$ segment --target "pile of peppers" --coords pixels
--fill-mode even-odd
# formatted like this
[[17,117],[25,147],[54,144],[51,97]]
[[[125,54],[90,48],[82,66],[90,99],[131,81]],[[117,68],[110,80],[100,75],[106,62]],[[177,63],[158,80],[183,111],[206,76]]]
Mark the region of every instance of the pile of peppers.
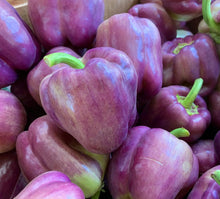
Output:
[[0,182],[0,199],[54,199],[59,198],[86,199],[191,199],[220,198],[220,16],[220,0],[141,0],[126,11],[105,18],[106,0],[28,0],[28,15],[31,27],[21,18],[14,7],[7,0],[0,0]]

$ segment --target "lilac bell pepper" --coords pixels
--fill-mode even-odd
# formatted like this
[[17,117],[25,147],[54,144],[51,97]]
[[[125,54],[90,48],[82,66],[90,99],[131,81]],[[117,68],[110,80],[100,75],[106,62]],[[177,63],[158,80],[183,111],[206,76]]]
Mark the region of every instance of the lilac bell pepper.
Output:
[[59,46],[65,45],[66,46],[70,44],[74,47],[79,48],[90,47],[92,44],[95,38],[98,25],[104,20],[104,4],[103,0],[82,0],[78,1],[74,0],[58,0],[54,1],[48,0],[28,0],[28,14],[32,25],[36,35],[44,47],[48,50],[54,47]]
[[176,36],[176,26],[173,19],[170,16],[164,8],[163,6],[157,3],[146,3],[144,4],[138,4],[129,9],[128,13],[134,16],[140,17],[143,18],[147,18],[151,20],[157,27],[160,33],[161,38],[161,42],[163,43],[168,40],[173,40]]
[[163,87],[157,95],[145,106],[143,111],[140,116],[139,121],[140,124],[148,126],[158,128],[156,127],[167,129],[165,130],[171,131],[176,128],[183,127],[187,129],[190,133],[190,136],[188,138],[184,138],[184,140],[189,142],[193,142],[199,139],[203,134],[209,125],[211,120],[210,112],[207,108],[206,101],[200,96],[198,94],[202,86],[202,79],[200,78],[195,81],[195,82],[191,90],[187,87],[183,86],[175,85]]
[[217,83],[220,72],[220,61],[217,53],[217,49],[213,40],[206,34],[199,33],[194,35],[190,35],[183,38],[177,38],[172,41],[168,41],[164,43],[162,47],[163,59],[163,86],[167,86],[175,84],[188,86],[192,86],[194,81],[198,78],[202,78],[204,82],[203,88],[201,90],[199,94],[204,97],[211,93],[214,89]]
[[70,134],[84,147],[91,152],[103,154],[107,154],[118,148],[126,138],[128,130],[135,122],[137,112],[136,107],[137,83],[137,73],[131,60],[126,53],[116,49],[108,47],[99,47],[88,50],[80,60],[65,53],[55,53],[45,56],[45,61],[50,66],[55,65],[62,62],[81,69],[66,67],[60,69],[45,77],[40,84],[40,97],[42,105],[45,111],[56,124]]
[[177,138],[179,136],[188,136],[188,132],[184,129],[175,129],[172,133],[159,128],[151,129],[145,126],[137,126],[130,129],[128,136],[119,149],[113,152],[107,172],[107,181],[108,187],[113,198],[118,198],[147,199],[145,198],[154,199],[156,198],[165,199],[183,198],[194,184],[198,178],[198,162],[197,158],[193,153],[189,145],[184,141]]
[[86,150],[70,135],[64,132],[55,125],[47,115],[38,118],[32,122],[27,131],[22,132],[17,138],[16,147],[18,157],[18,161],[21,169],[24,175],[27,179],[29,181],[41,174],[47,171],[54,170],[60,171],[66,174],[70,178],[72,182],[78,185],[83,191],[86,197],[90,197],[94,195],[101,187],[105,172],[106,167],[109,159],[109,155],[100,155],[92,153]]
[[137,17],[132,15],[128,13],[123,13],[114,15],[106,20],[100,24],[97,31],[96,42],[96,47],[105,46],[112,47],[125,52],[129,56],[133,62],[138,76],[138,109],[142,109],[142,104],[144,104],[146,99],[153,96],[158,93],[162,85],[162,68],[161,37],[158,29],[154,23],[150,19]]
[[0,40],[0,88],[5,87],[15,82],[18,77],[17,72],[19,70],[28,70],[39,60],[41,52],[40,51],[40,46],[33,33],[31,30],[20,17],[17,12],[12,5],[5,0],[1,0],[0,3],[0,25],[1,23]]
[[64,173],[57,171],[50,171],[42,174],[37,177],[30,182],[14,199],[41,199],[45,198],[50,199],[60,198],[65,199],[85,199],[83,192],[80,188],[80,187],[71,182],[69,178]]
[[[59,68],[68,66],[68,65],[64,63],[56,64],[56,66],[50,67],[46,64],[44,60],[43,59],[30,71],[29,72],[27,76],[27,83],[28,89],[31,95],[38,104],[39,105],[41,106],[41,102],[39,94],[39,87],[41,82],[43,78],[56,70],[60,69]],[[67,47],[61,46],[57,47],[55,47],[48,51],[47,55],[52,53],[59,52],[66,53],[71,55],[77,58],[81,58],[80,57],[76,52],[71,49]]]
[[27,114],[25,109],[23,105],[17,97],[13,94],[8,91],[0,89],[0,141],[0,153],[3,153],[11,150],[15,148],[15,145],[18,134],[19,134],[25,129],[27,120]]

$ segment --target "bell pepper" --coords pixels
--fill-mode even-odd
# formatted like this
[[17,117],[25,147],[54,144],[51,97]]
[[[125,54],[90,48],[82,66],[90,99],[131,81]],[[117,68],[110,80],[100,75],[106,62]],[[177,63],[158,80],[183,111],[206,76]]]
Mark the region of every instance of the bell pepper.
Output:
[[[39,94],[39,87],[41,82],[43,78],[56,70],[62,67],[64,67],[68,66],[67,64],[63,63],[57,64],[56,66],[50,67],[46,64],[44,60],[42,60],[44,59],[40,60],[38,64],[31,69],[27,75],[27,83],[28,89],[31,95],[38,104],[39,105],[41,106],[41,102]],[[76,58],[80,58],[80,56],[74,51],[68,47],[60,46],[59,47],[55,47],[50,50],[47,54],[58,52],[66,53],[76,57]]]
[[80,187],[71,182],[69,178],[64,173],[57,171],[50,171],[42,174],[37,177],[30,182],[14,199],[37,199],[42,198],[52,199],[56,198],[77,199],[84,199],[85,197]]
[[28,70],[39,60],[41,53],[40,49],[40,45],[36,39],[35,36],[31,30],[19,16],[17,12],[12,5],[5,0],[0,0],[0,22],[1,26],[0,37],[0,69],[1,67],[0,74],[0,88],[6,87],[15,82],[18,77],[17,70]]
[[112,47],[125,52],[129,56],[133,62],[138,76],[138,100],[138,110],[141,109],[147,98],[151,97],[158,93],[158,92],[162,86],[162,71],[163,67],[162,64],[161,43],[161,39],[159,31],[155,24],[150,20],[146,18],[135,17],[128,13],[123,13],[114,15],[103,22],[98,27],[95,47],[106,46]]
[[162,47],[163,59],[163,86],[166,86],[175,84],[188,86],[192,86],[194,81],[198,78],[202,78],[204,82],[201,90],[199,94],[204,97],[210,94],[214,89],[217,83],[218,78],[220,73],[220,61],[218,56],[216,47],[214,41],[206,34],[199,33],[194,35],[189,35],[183,38],[177,38],[172,41],[168,41],[164,43]]
[[220,192],[220,183],[219,185],[220,177],[220,166],[218,165],[214,167],[213,167],[207,171],[201,176],[200,177],[195,184],[187,197],[187,199],[195,199],[211,198],[215,199],[219,198]]
[[220,38],[219,40],[220,30],[220,21],[219,17],[220,13],[220,1],[218,0],[213,1],[209,0],[203,0],[202,3],[202,10],[203,18],[200,22],[198,27],[198,31],[204,33],[209,34],[219,46],[220,43]]
[[182,128],[176,129],[172,132],[169,132],[163,129],[157,128],[150,128],[146,126],[135,126],[129,130],[128,136],[119,149],[112,153],[112,159],[110,160],[106,176],[108,187],[113,198],[127,198],[138,199],[155,198],[166,199],[183,198],[191,188],[198,178],[198,162],[197,158],[193,153],[189,145],[185,141],[178,139],[178,136],[188,136],[189,132]]
[[199,163],[199,171],[200,175],[201,175],[208,170],[217,165],[218,165],[219,161],[217,159],[216,153],[214,147],[214,143],[213,139],[200,139],[196,142],[191,144],[191,146],[193,153],[197,156]]
[[24,188],[25,185],[19,187],[21,188],[17,189],[16,188],[16,184],[18,184],[18,180],[20,179],[20,175],[21,173],[20,168],[18,164],[17,157],[15,150],[12,150],[12,151],[0,154],[0,193],[1,199],[7,199],[12,198],[13,193],[17,191],[19,191]]
[[135,5],[128,10],[128,13],[134,16],[140,17],[143,18],[147,18],[151,20],[157,27],[160,33],[161,38],[161,42],[163,43],[168,40],[173,40],[176,36],[176,26],[174,21],[167,12],[162,5],[154,2],[155,3],[151,2],[153,3],[137,4]]
[[109,155],[100,155],[92,153],[84,149],[74,138],[57,127],[51,120],[47,115],[38,118],[32,122],[27,131],[22,132],[17,138],[16,147],[18,157],[18,161],[21,169],[24,175],[27,179],[29,181],[41,174],[47,171],[56,170],[64,173],[70,178],[72,182],[79,186],[83,191],[86,197],[90,197],[94,195],[101,187],[105,172],[106,167],[109,159]]
[[66,46],[70,44],[75,48],[83,48],[91,46],[95,38],[98,25],[104,20],[104,4],[103,0],[89,0],[91,1],[83,0],[78,1],[72,0],[61,0],[57,1],[45,0],[28,0],[28,15],[35,33],[39,40],[47,51],[50,49],[57,46]]
[[194,0],[186,0],[188,1],[182,0],[161,0],[163,4],[164,7],[173,19],[179,21],[189,21],[198,17],[202,16],[202,1]]
[[187,129],[190,133],[190,136],[183,139],[188,142],[193,142],[198,140],[203,134],[209,125],[211,120],[210,112],[207,108],[206,101],[200,96],[198,94],[202,86],[203,80],[200,78],[194,81],[195,82],[190,91],[188,87],[177,85],[168,86],[162,88],[158,94],[144,107],[143,111],[140,115],[139,124],[157,128],[163,128],[169,131],[171,131],[176,128],[183,127]]
[[216,153],[216,156],[219,163],[220,161],[220,131],[218,130],[215,135],[214,138],[214,149]]
[[18,98],[13,94],[8,91],[0,89],[0,141],[0,154],[14,149],[15,147],[16,140],[18,135],[19,134],[25,129],[27,120],[27,115],[26,111],[24,107]]
[[45,56],[44,59],[49,66],[55,65],[61,62],[80,69],[68,67],[64,67],[47,76],[41,81],[40,88],[40,97],[42,105],[45,111],[56,124],[70,134],[84,147],[89,151],[96,153],[105,154],[110,153],[120,146],[126,138],[128,130],[134,123],[137,113],[136,106],[137,84],[137,75],[133,63],[126,53],[116,49],[108,47],[99,47],[88,50],[80,60],[74,57],[64,53],[55,53]]

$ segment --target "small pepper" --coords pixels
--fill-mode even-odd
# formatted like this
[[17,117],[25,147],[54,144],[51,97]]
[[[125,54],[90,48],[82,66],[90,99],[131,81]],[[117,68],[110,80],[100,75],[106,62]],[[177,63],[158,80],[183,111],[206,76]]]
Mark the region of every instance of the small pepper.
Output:
[[171,41],[165,42],[162,47],[163,59],[163,86],[176,85],[182,85],[190,87],[192,86],[194,81],[198,78],[202,78],[204,82],[203,88],[201,90],[199,94],[204,97],[211,93],[214,89],[217,83],[220,72],[220,61],[218,56],[216,47],[214,41],[206,34],[199,33],[194,35],[189,35],[183,38],[177,38]]
[[206,101],[200,96],[198,94],[202,86],[203,80],[200,78],[195,80],[193,87],[189,91],[189,88],[184,86],[175,85],[163,87],[157,95],[145,106],[143,111],[140,116],[139,121],[140,124],[145,125],[152,127],[156,127],[163,128],[170,131],[176,128],[183,127],[187,129],[190,133],[189,137],[183,139],[189,142],[193,142],[199,139],[203,134],[207,128],[210,123],[211,119],[210,113],[207,107]]

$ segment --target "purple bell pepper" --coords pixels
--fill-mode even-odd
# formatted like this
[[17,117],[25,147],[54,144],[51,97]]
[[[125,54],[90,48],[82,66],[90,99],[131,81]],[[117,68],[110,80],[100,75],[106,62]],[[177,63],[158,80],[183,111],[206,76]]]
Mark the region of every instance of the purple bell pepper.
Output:
[[191,146],[193,153],[197,156],[199,163],[199,171],[200,175],[201,175],[208,170],[215,166],[219,164],[219,162],[217,158],[214,146],[214,142],[213,139],[200,139],[196,142],[191,144]]
[[103,178],[104,178],[105,170],[109,160],[109,155],[100,155],[92,153],[86,150],[70,135],[64,132],[55,125],[47,115],[38,118],[32,122],[27,131],[22,132],[17,138],[16,147],[18,157],[18,161],[21,169],[24,175],[27,179],[29,181],[41,174],[47,171],[56,170],[64,173],[70,178],[72,182],[78,185],[83,191],[86,197],[90,197],[94,195],[101,187]]
[[199,33],[194,35],[190,35],[183,38],[177,38],[172,41],[168,41],[164,43],[162,47],[163,57],[163,86],[167,86],[175,84],[182,85],[191,86],[196,79],[201,77],[204,81],[204,85],[199,94],[204,97],[211,93],[214,89],[217,83],[220,72],[220,62],[219,58],[217,54],[217,49],[213,40],[206,34]]
[[[31,95],[37,103],[41,106],[41,102],[39,94],[39,87],[41,82],[43,78],[56,70],[60,69],[59,68],[68,66],[67,64],[63,63],[57,64],[56,66],[50,67],[46,64],[44,60],[43,59],[30,71],[29,72],[27,76],[27,83],[28,89]],[[69,54],[76,57],[76,58],[80,58],[80,57],[76,52],[71,49],[67,47],[61,46],[57,47],[55,47],[50,50],[47,54],[49,54],[57,52],[61,52]]]
[[38,38],[44,47],[44,48],[48,50],[54,47],[59,46],[65,45],[66,46],[70,44],[74,47],[79,48],[90,47],[92,44],[95,38],[98,25],[104,20],[104,4],[103,0],[82,0],[78,1],[74,0],[59,0],[55,1],[47,0],[28,0],[28,14],[35,33]]
[[144,4],[138,4],[129,9],[128,13],[134,16],[140,17],[143,18],[147,18],[151,20],[157,27],[160,33],[161,38],[161,42],[163,43],[168,40],[173,40],[176,36],[176,26],[174,21],[167,12],[162,5],[161,5],[157,3],[146,3]]
[[176,136],[188,136],[188,132],[184,129],[176,129],[173,131],[174,135],[167,131],[159,128],[151,129],[145,126],[137,126],[130,129],[130,130],[127,138],[120,148],[113,153],[109,163],[109,166],[107,172],[107,181],[108,187],[113,198],[121,198],[144,199],[148,198],[152,199],[155,198],[166,199],[183,198],[194,184],[198,178],[198,162],[197,158],[193,153],[189,145],[184,141],[177,138]]
[[107,154],[118,148],[126,138],[128,130],[134,123],[137,115],[136,105],[137,85],[137,73],[131,60],[126,53],[116,49],[108,47],[98,47],[89,50],[85,53],[81,60],[64,53],[55,53],[48,55],[44,58],[46,62],[50,66],[63,62],[75,67],[82,68],[78,69],[69,67],[64,67],[45,77],[40,84],[40,97],[42,105],[45,111],[56,124],[65,131],[70,134],[84,147],[89,151],[101,154]]
[[65,199],[63,198],[70,199],[85,199],[83,192],[80,188],[80,187],[71,182],[69,178],[64,173],[57,171],[50,171],[42,174],[37,177],[30,182],[14,199],[41,199],[45,198],[49,199],[60,198]]
[[200,96],[198,94],[202,86],[202,79],[200,78],[194,81],[195,83],[190,91],[188,87],[177,85],[168,86],[162,88],[158,94],[145,106],[143,111],[140,115],[139,122],[140,124],[148,126],[158,128],[156,127],[167,129],[165,130],[171,131],[176,128],[183,127],[187,129],[190,133],[190,136],[183,139],[188,142],[193,142],[199,139],[203,134],[209,125],[211,120],[210,112],[207,108],[206,101]]
[[15,148],[16,141],[18,134],[19,134],[25,129],[27,120],[27,114],[25,109],[23,105],[17,97],[13,94],[8,91],[0,89],[0,141],[0,153],[3,153],[11,150]]
[[151,20],[146,18],[142,18],[134,16],[128,13],[123,13],[114,15],[106,20],[100,24],[97,31],[96,42],[95,46],[98,47],[103,46],[107,46],[112,47],[125,52],[130,57],[134,64],[138,77],[138,109],[140,109],[145,102],[146,98],[152,97],[158,93],[162,86],[162,68],[163,70],[162,62],[161,43],[161,39],[159,31],[155,24]]
[[217,159],[220,163],[220,130],[218,130],[214,137],[214,148],[216,153]]
[[220,194],[220,184],[217,183],[219,183],[220,175],[220,165],[218,165],[214,167],[205,172],[197,181],[190,192],[187,198],[188,199],[218,199]]
[[189,21],[196,18],[200,16],[202,16],[202,1],[200,0],[165,0],[161,0],[165,9],[169,12],[172,18],[178,21]]
[[17,12],[14,8],[9,2],[5,0],[1,0],[0,3],[0,25],[1,23],[0,40],[0,88],[5,87],[15,82],[18,77],[17,70],[28,70],[39,60],[41,52],[40,51],[40,46],[33,33],[31,30],[20,17]]

